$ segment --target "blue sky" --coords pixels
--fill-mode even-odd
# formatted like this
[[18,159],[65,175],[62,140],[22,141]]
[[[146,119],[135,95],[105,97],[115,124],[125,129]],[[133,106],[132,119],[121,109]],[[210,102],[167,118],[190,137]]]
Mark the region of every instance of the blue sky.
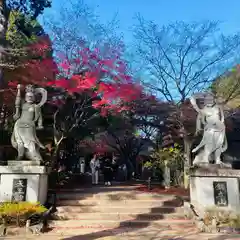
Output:
[[[127,42],[131,42],[132,38],[130,27],[135,23],[134,16],[136,13],[140,13],[145,19],[152,20],[160,25],[164,25],[177,20],[182,20],[187,22],[203,20],[218,20],[223,22],[221,30],[226,34],[240,31],[240,16],[239,12],[240,8],[240,0],[197,0],[147,0],[149,1],[141,0],[85,0],[84,2],[95,9],[95,12],[103,23],[111,20],[117,12],[119,23],[119,29],[124,35]],[[59,10],[59,6],[66,0],[53,0],[52,8],[46,11],[46,14],[53,14]]]

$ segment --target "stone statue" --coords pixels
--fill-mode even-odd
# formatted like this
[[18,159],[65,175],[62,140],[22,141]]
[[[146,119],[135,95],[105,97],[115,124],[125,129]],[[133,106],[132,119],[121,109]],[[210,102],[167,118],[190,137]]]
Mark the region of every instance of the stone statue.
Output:
[[[47,100],[47,91],[42,88],[35,88],[31,85],[26,86],[25,102],[21,100],[21,87],[20,83],[17,87],[17,94],[15,104],[16,112],[14,116],[15,123],[13,133],[11,139],[12,146],[18,151],[18,155],[17,160],[22,160],[25,154],[29,160],[36,161],[42,161],[42,158],[39,152],[39,148],[46,148],[41,144],[36,135],[36,121],[38,125],[37,129],[43,129],[42,120],[41,108]],[[41,101],[37,104],[35,104],[35,95],[40,93],[42,96]]]
[[196,101],[196,96],[190,97],[190,101],[194,108],[198,113],[196,125],[196,135],[203,129],[203,136],[201,141],[199,145],[191,151],[194,153],[200,150],[203,150],[198,153],[193,162],[194,165],[210,163],[210,156],[214,155],[215,164],[225,165],[221,160],[221,154],[227,150],[227,143],[225,131],[224,115],[222,107],[216,103],[214,96],[210,94],[205,95],[204,100],[204,108],[199,108]]

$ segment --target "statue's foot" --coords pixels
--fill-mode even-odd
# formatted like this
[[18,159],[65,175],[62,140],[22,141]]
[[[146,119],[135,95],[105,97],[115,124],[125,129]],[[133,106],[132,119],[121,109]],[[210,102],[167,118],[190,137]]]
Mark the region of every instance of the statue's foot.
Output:
[[192,153],[198,152],[197,151],[197,149],[195,147],[192,151]]
[[207,162],[200,162],[196,163],[193,163],[193,167],[194,166],[202,167],[207,166],[210,164]]
[[196,156],[193,162],[193,166],[198,167],[202,167],[210,165],[209,164],[209,162],[208,161],[204,161],[204,159],[203,159],[198,156]]
[[216,164],[217,165],[218,165],[222,168],[232,168],[231,164],[228,164],[221,161],[217,161]]
[[194,165],[207,164],[209,162],[203,161],[203,159],[198,156],[196,156],[193,162],[193,166]]
[[23,156],[18,156],[16,160],[19,161],[21,161],[23,158]]

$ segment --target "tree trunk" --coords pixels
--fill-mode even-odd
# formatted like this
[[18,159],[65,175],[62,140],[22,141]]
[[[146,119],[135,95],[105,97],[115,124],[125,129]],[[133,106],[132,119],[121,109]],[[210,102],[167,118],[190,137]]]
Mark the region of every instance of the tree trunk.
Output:
[[[8,23],[8,12],[6,8],[6,0],[0,0],[0,62],[1,64],[4,60],[4,56],[3,51],[6,46],[6,35]],[[5,124],[6,120],[6,115],[4,111],[4,107],[3,94],[5,93],[0,93],[0,115],[3,116],[2,119],[2,121],[0,125],[0,132],[4,131]],[[4,70],[1,66],[0,69],[0,90],[3,89],[4,89],[6,83],[4,82],[3,75]],[[4,151],[4,149],[3,149],[0,151]]]
[[191,165],[191,151],[192,143],[192,139],[189,138],[191,137],[186,136],[185,135],[183,139],[184,143],[184,187],[185,189],[189,188],[189,169]]
[[54,169],[56,162],[57,164],[57,159],[60,145],[65,138],[66,137],[61,137],[59,141],[55,144],[54,149],[54,151],[51,157],[51,165],[52,169]]
[[[4,0],[0,0],[0,62],[3,62],[4,60],[4,55],[3,51],[6,46],[6,35],[8,23],[8,11],[6,7],[6,1]],[[3,68],[0,68],[0,88],[1,90],[4,86],[3,75]]]
[[133,166],[132,161],[128,158],[127,157],[125,161],[126,163],[127,169],[128,175],[127,173],[128,177],[128,180],[130,180],[132,176],[132,174],[134,170],[134,164]]
[[168,167],[167,161],[165,161],[164,172],[164,187],[166,188],[170,188],[171,182],[171,178],[170,174],[171,176],[169,165]]

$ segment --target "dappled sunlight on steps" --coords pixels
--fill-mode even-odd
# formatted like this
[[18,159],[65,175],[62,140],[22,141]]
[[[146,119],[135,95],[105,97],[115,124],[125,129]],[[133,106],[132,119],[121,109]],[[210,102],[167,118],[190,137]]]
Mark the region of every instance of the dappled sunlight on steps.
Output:
[[[57,220],[52,221],[51,226],[53,228],[52,233],[84,237],[85,234],[86,239],[97,239],[101,236],[112,236],[117,235],[119,238],[122,233],[132,233],[142,231],[146,229],[153,232],[157,232],[166,230],[177,231],[181,230],[196,231],[195,226],[192,221],[185,218],[183,212],[181,200],[172,195],[166,194],[145,193],[137,191],[135,186],[114,186],[108,187],[99,186],[90,188],[83,188],[72,190],[59,191],[57,195]],[[89,236],[93,234],[92,238]]]

